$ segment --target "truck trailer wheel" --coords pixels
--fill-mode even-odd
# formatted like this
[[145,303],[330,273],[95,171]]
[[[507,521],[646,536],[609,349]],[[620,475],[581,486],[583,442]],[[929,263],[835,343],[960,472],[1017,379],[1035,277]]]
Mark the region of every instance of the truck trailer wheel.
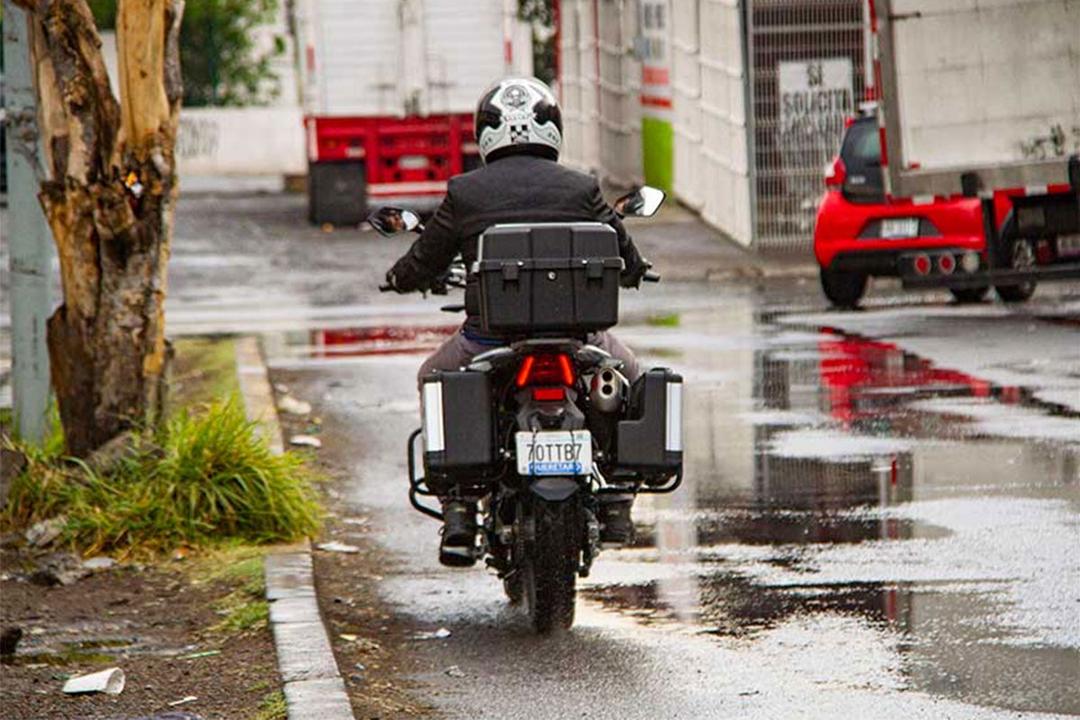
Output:
[[845,271],[839,271],[822,268],[820,272],[821,285],[824,293],[832,305],[842,308],[855,308],[858,304],[866,290],[868,279],[867,275],[862,273]]
[[950,291],[957,303],[963,304],[976,303],[984,299],[989,289],[988,285],[983,287],[965,288],[951,288]]
[[311,222],[319,225],[326,223],[343,226],[360,224],[367,216],[367,201],[365,165],[361,162],[318,162],[309,164],[308,183],[308,215]]
[[[1027,269],[1035,266],[1035,255],[1034,248],[1031,242],[1025,239],[1019,238],[1007,244],[1009,256],[1002,259],[1001,265],[1016,269]],[[1031,298],[1037,286],[1035,281],[1029,281],[1014,285],[1001,285],[995,286],[995,290],[1000,299],[1005,302],[1024,302]]]

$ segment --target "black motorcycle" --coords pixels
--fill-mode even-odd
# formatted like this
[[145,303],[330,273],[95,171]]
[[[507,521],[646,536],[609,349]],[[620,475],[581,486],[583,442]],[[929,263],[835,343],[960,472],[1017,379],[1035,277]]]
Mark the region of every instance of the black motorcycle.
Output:
[[[591,334],[614,326],[618,320],[619,275],[623,266],[614,229],[599,223],[501,224],[488,229],[480,239],[478,259],[468,271],[479,284],[483,330],[507,340],[507,344],[476,356],[466,368],[430,375],[422,384],[422,425],[408,440],[409,498],[414,508],[440,520],[441,513],[420,501],[425,496],[476,502],[482,517],[475,553],[497,572],[512,604],[524,603],[533,627],[541,633],[572,626],[577,576],[586,577],[601,548],[631,543],[630,506],[636,493],[672,493],[682,481],[682,378],[667,369],[650,369],[631,384],[620,371],[622,363],[589,341]],[[665,197],[661,190],[645,187],[619,199],[614,206],[620,214],[647,217],[655,213]],[[417,215],[398,208],[380,208],[368,220],[383,234],[422,229]],[[437,293],[465,285],[466,268],[457,263],[431,290]],[[417,441],[422,439],[423,476],[417,473]]]

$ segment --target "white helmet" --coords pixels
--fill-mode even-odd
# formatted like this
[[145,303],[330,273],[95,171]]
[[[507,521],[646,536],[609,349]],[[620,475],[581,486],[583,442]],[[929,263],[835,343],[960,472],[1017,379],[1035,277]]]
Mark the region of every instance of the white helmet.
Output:
[[478,104],[475,119],[475,132],[481,157],[486,162],[508,154],[523,153],[540,155],[557,160],[561,149],[562,133],[561,111],[553,93],[545,83],[533,77],[514,77],[502,80],[485,92]]

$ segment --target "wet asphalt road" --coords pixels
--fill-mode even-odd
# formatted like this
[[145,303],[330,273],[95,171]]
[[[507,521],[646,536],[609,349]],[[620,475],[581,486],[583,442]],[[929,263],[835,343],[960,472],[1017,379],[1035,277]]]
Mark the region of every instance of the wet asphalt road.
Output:
[[[370,354],[375,345],[361,339],[335,349],[320,333],[281,347],[273,366],[304,371],[306,381],[292,390],[313,399],[348,428],[358,457],[348,499],[370,508],[382,542],[400,561],[381,582],[384,596],[430,630],[447,627],[451,638],[416,643],[431,700],[455,717],[841,717],[1015,717],[1017,712],[1080,713],[1076,682],[1080,668],[1080,566],[1077,556],[1080,501],[1080,419],[1016,386],[1002,386],[907,353],[900,344],[799,323],[800,312],[763,319],[753,296],[721,293],[715,308],[683,311],[678,328],[631,325],[621,333],[650,363],[675,365],[687,377],[687,482],[673,497],[641,499],[635,509],[639,546],[605,553],[583,588],[576,627],[568,637],[545,640],[532,637],[522,618],[505,606],[497,580],[482,570],[452,571],[435,563],[436,524],[410,510],[403,495],[401,439],[416,425],[413,377],[420,354]],[[1047,347],[1073,342],[1071,362],[1077,362],[1074,329],[1051,322],[999,318],[1001,331]],[[982,315],[964,310],[952,323],[966,329]],[[445,674],[454,665],[465,677]]]
[[706,229],[677,212],[637,233],[669,281],[626,299],[620,334],[648,364],[673,366],[686,377],[687,482],[673,496],[641,498],[634,509],[639,538],[634,548],[605,552],[582,587],[575,629],[563,637],[540,640],[502,599],[500,584],[484,570],[446,570],[436,563],[437,524],[410,510],[405,495],[403,440],[417,423],[414,373],[423,355],[456,320],[436,311],[440,301],[377,295],[370,290],[404,243],[344,230],[329,234],[302,226],[299,202],[291,198],[203,199],[182,203],[172,269],[169,321],[173,332],[261,332],[272,369],[290,369],[292,394],[316,401],[345,433],[356,458],[346,498],[369,509],[380,541],[397,560],[380,581],[383,596],[422,627],[451,629],[450,638],[415,642],[421,692],[451,717],[518,718],[880,717],[966,718],[1080,714],[1080,350],[1080,287],[1042,288],[1033,303],[1015,309],[988,302],[966,308],[947,303],[946,296],[876,292],[862,313],[827,312],[814,281],[790,276],[753,282],[725,278],[742,257],[713,243]]

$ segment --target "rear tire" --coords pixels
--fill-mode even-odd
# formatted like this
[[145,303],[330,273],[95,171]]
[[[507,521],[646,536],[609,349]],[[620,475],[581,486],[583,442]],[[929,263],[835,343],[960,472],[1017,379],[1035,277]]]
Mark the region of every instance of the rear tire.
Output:
[[965,304],[976,303],[982,301],[988,293],[989,287],[986,286],[971,288],[953,288],[949,290],[958,304]]
[[[1002,233],[1005,242],[1004,253],[999,253],[995,263],[997,267],[1007,267],[1013,269],[1022,269],[1031,268],[1036,264],[1034,246],[1030,241],[1022,238],[1014,238],[1015,230],[1015,220],[1011,217],[1005,224]],[[1009,303],[1024,302],[1031,298],[1036,289],[1036,284],[1033,280],[1015,285],[1003,285],[995,286],[995,291],[1001,300]]]
[[549,502],[534,498],[531,506],[535,530],[535,539],[525,551],[522,570],[523,595],[531,624],[537,633],[544,634],[571,627],[574,617],[578,563],[580,548],[580,513],[577,498],[572,498],[559,502]]
[[822,290],[832,305],[841,308],[851,309],[856,307],[866,291],[868,280],[868,275],[862,273],[830,270],[822,267],[820,275]]
[[503,589],[511,606],[517,606],[521,605],[524,599],[525,592],[523,582],[522,573],[518,571],[503,579]]

